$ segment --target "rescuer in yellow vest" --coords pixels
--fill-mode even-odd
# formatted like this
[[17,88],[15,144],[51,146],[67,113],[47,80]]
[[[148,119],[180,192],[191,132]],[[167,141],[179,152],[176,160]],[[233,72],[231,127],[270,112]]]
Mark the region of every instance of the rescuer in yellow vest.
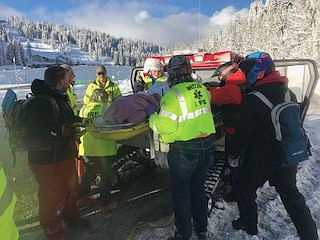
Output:
[[176,229],[175,236],[168,239],[190,239],[192,232],[192,218],[194,229],[198,236],[198,239],[206,239],[207,223],[207,202],[205,192],[205,181],[207,172],[214,158],[214,140],[213,136],[215,129],[210,102],[210,94],[202,84],[194,81],[191,75],[192,71],[189,59],[184,56],[175,56],[168,62],[167,69],[169,76],[168,81],[170,89],[163,97],[160,102],[161,109],[159,113],[152,113],[152,107],[147,109],[148,115],[151,115],[149,119],[149,126],[155,133],[160,134],[160,139],[165,143],[170,145],[170,149],[167,156],[170,171],[171,183],[171,192],[175,217],[175,223]]
[[[117,145],[115,141],[111,140],[106,140],[94,138],[88,131],[80,139],[81,142],[79,146],[79,155],[89,160],[89,164],[85,164],[88,166],[93,163],[99,172],[101,180],[99,188],[100,190],[100,195],[101,211],[106,212],[117,207],[117,202],[112,201],[110,192],[111,188],[111,178],[112,176],[111,165],[114,160],[117,153]],[[117,84],[113,83],[107,75],[106,67],[100,65],[96,70],[97,77],[94,82],[88,85],[84,98],[84,105],[80,110],[79,116],[85,118],[94,120],[94,118],[100,117],[105,109],[118,97],[122,95]],[[88,167],[80,184],[80,194],[84,195],[89,193],[90,186],[92,178],[95,178],[96,173],[93,168]]]
[[71,66],[67,65],[68,64],[64,64],[60,66],[64,68],[68,71],[68,77],[70,85],[69,86],[66,92],[68,96],[69,100],[70,106],[71,107],[73,111],[75,116],[77,116],[79,115],[79,111],[76,104],[77,104],[77,97],[73,90],[73,87],[75,83],[74,78],[75,78],[75,74],[74,71]]
[[7,240],[16,240],[19,238],[19,234],[13,218],[14,206],[15,208],[16,200],[16,196],[9,185],[2,166],[0,165],[0,239]]
[[159,61],[155,59],[151,65],[147,76],[146,76],[141,80],[137,82],[136,90],[145,92],[146,91],[153,85],[157,82],[163,82],[167,81],[167,78],[164,73],[163,65]]

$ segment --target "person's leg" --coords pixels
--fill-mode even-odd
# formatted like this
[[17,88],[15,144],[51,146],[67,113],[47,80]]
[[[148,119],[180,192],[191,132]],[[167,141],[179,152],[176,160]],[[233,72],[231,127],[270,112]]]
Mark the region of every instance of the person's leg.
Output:
[[179,144],[171,144],[170,149],[168,155],[168,161],[170,173],[171,183],[171,193],[174,213],[175,215],[175,221],[176,233],[175,239],[182,239],[186,240],[190,239],[192,232],[191,216],[190,185],[191,177],[193,173],[193,169],[196,168],[199,157],[199,153],[193,151],[186,152],[181,149]]
[[56,240],[61,238],[65,231],[60,213],[63,208],[65,204],[64,192],[61,189],[61,183],[59,174],[59,169],[56,163],[42,165],[29,163],[30,168],[33,173],[35,178],[39,185],[38,197],[39,201],[39,206],[40,224],[42,227],[48,240]]
[[232,225],[234,229],[239,230],[241,229],[246,231],[249,234],[253,235],[257,234],[257,224],[258,220],[257,215],[257,205],[255,201],[256,197],[257,197],[256,193],[257,187],[255,187],[249,184],[247,184],[240,182],[239,187],[240,185],[240,190],[239,195],[237,200],[240,217],[239,219],[232,222]]
[[205,182],[207,173],[209,168],[214,160],[214,142],[212,138],[206,138],[201,140],[200,149],[201,154],[199,160],[197,168],[194,172],[191,181],[191,201],[192,209],[193,223],[195,230],[198,235],[201,234],[205,236],[207,229],[207,212],[208,208],[207,203],[207,198],[205,192]]
[[79,195],[77,173],[73,159],[72,159],[61,162],[58,166],[59,170],[61,174],[61,181],[64,182],[65,190],[65,201],[66,203],[64,207],[61,212],[64,220],[69,227],[89,227],[90,225],[89,221],[82,218],[80,215],[79,209],[77,205],[78,197]]
[[85,156],[83,161],[84,167],[85,168],[83,176],[79,184],[79,197],[80,199],[87,196],[89,193],[90,195],[91,186],[96,177],[97,173],[97,169],[93,160],[91,162],[90,157]]
[[109,204],[111,201],[111,193],[110,193],[112,186],[112,181],[111,183],[112,177],[112,170],[111,166],[113,161],[114,161],[114,156],[108,156],[106,157],[92,157],[94,160],[97,166],[97,168],[100,174],[100,184],[99,188],[100,192],[100,198],[101,206],[105,206]]
[[227,160],[228,158],[228,154],[230,146],[233,144],[234,135],[226,134],[225,139],[225,145],[226,159],[228,167],[230,171],[230,180],[231,190],[229,194],[225,196],[225,200],[229,202],[236,201],[239,196],[240,192],[239,179],[241,168],[242,163],[243,159],[243,154],[240,155],[239,164],[239,166],[237,167],[231,167]]
[[292,166],[290,167],[282,168],[280,167],[276,170],[269,183],[274,186],[279,194],[282,201],[284,205],[296,228],[299,235],[302,240],[318,240],[317,228],[316,224],[312,217],[309,209],[305,202],[303,195],[299,191],[296,185],[296,180],[297,166]]

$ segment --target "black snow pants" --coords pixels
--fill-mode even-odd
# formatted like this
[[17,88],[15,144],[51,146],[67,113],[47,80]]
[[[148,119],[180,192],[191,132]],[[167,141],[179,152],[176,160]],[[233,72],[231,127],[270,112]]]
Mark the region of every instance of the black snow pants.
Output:
[[[270,185],[275,187],[280,196],[285,208],[296,228],[301,240],[318,240],[317,227],[315,222],[312,217],[309,209],[305,202],[304,196],[299,191],[296,185],[297,166],[292,166],[288,167],[277,167],[271,176],[269,180]],[[257,196],[256,193],[258,186],[251,182],[247,183],[240,181],[240,197],[238,201],[238,205],[241,221],[249,228],[257,225],[257,205],[255,201]]]

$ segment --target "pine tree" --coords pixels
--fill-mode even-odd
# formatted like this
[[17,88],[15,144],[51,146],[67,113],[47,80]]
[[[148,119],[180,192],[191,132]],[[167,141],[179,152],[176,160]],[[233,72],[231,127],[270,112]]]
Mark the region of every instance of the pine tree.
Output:
[[14,56],[13,48],[11,43],[8,43],[7,47],[7,51],[5,57],[7,61],[7,62],[12,63]]
[[0,29],[0,65],[2,66],[6,64],[5,58],[4,49],[3,47],[5,43],[4,40],[4,28],[2,23],[1,22]]
[[27,55],[26,60],[27,64],[30,64],[32,59],[32,49],[29,38],[28,40],[26,48],[27,46]]
[[6,65],[5,56],[4,55],[3,42],[1,38],[0,40],[0,64],[1,66]]

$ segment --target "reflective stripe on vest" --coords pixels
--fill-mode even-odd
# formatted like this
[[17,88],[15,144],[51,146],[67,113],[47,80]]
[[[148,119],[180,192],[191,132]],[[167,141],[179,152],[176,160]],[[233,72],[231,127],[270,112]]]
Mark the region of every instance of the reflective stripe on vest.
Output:
[[178,122],[180,123],[187,120],[188,119],[193,119],[203,114],[209,113],[209,114],[211,113],[211,109],[207,107],[202,108],[197,110],[193,112],[188,112],[188,110],[187,105],[185,99],[179,90],[175,88],[171,89],[177,94],[178,99],[182,113],[182,116],[179,117]]
[[2,182],[0,184],[2,184],[5,186],[4,191],[1,196],[0,199],[0,217],[3,215],[6,210],[10,205],[12,201],[13,197],[13,192],[11,188],[7,182],[7,180],[4,174],[3,168],[1,167],[0,166],[1,176],[1,180]]
[[91,99],[91,96],[87,94],[86,95],[85,93],[84,98],[88,98],[90,102]]
[[[193,112],[188,112],[187,104],[186,103],[185,99],[179,90],[175,88],[172,88],[172,90],[176,93],[180,107],[182,114],[182,116],[178,116],[175,114],[174,113],[163,110],[160,111],[161,116],[169,117],[172,120],[177,123],[180,123],[185,121],[188,119],[193,119],[203,114],[210,114],[212,113],[210,108],[206,107],[199,109]],[[159,133],[154,122],[153,124],[153,128],[156,133]]]

